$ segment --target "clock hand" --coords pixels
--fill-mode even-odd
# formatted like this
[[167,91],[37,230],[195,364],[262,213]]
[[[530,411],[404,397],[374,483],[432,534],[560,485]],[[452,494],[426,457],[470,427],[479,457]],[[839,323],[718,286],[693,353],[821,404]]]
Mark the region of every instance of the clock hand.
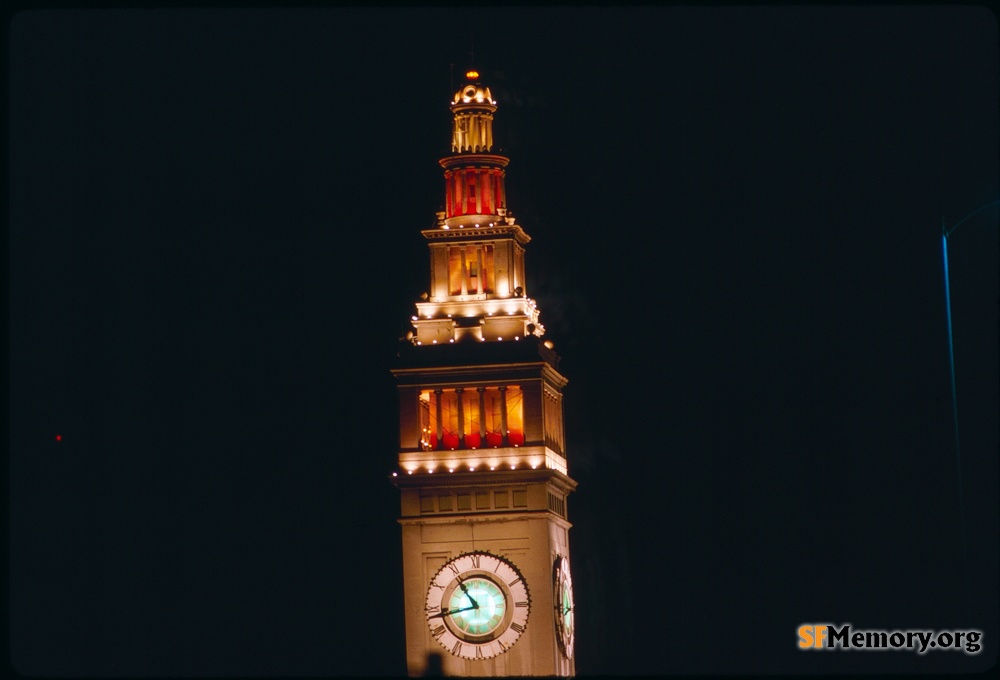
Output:
[[456,576],[459,583],[459,585],[463,592],[468,598],[472,604],[472,608],[478,609],[478,605],[474,598],[472,597],[464,583],[460,577]]
[[428,617],[430,619],[436,618],[440,618],[462,612],[479,608],[476,606],[471,606],[462,608],[455,609],[439,613]]

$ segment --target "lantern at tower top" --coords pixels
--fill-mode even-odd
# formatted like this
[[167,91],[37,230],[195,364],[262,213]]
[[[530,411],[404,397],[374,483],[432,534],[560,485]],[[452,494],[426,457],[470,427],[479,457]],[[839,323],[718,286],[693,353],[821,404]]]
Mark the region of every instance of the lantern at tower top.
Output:
[[489,88],[478,82],[479,73],[473,69],[466,73],[467,83],[454,94],[450,106],[454,116],[452,143],[452,153],[470,152],[475,153],[489,152],[492,148],[493,142],[492,128],[493,115],[497,107]]

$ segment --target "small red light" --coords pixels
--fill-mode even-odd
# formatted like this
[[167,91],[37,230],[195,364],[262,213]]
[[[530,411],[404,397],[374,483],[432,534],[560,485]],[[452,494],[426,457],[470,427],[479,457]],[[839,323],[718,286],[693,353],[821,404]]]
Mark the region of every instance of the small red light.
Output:
[[62,440],[62,439],[61,435],[56,434],[58,435],[55,436],[55,440],[58,442]]

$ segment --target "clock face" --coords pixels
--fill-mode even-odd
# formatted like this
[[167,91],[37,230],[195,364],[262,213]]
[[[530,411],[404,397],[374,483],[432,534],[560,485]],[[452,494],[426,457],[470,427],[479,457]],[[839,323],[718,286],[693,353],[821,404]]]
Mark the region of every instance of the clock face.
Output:
[[477,551],[463,554],[445,563],[432,579],[428,589],[425,607],[425,614],[432,636],[453,655],[471,659],[486,659],[499,655],[512,647],[526,627],[530,605],[527,584],[518,569],[508,560],[489,553]]
[[560,556],[556,558],[554,569],[554,590],[555,622],[559,644],[562,652],[567,659],[571,659],[573,655],[574,635],[574,606],[571,577],[568,558]]

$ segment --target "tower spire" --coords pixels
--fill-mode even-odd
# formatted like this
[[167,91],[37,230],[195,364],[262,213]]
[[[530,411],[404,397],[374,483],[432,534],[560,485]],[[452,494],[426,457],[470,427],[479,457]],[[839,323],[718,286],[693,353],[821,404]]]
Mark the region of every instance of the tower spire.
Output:
[[426,299],[417,303],[417,314],[413,319],[414,333],[411,339],[415,345],[440,344],[467,341],[517,341],[544,333],[536,303],[525,294],[524,249],[530,238],[506,208],[505,171],[509,158],[493,153],[493,119],[497,106],[489,87],[483,84],[477,71],[470,69],[449,104],[453,119],[450,155],[438,161],[444,172],[444,209],[438,212],[436,226],[423,232],[431,252],[431,280]]

